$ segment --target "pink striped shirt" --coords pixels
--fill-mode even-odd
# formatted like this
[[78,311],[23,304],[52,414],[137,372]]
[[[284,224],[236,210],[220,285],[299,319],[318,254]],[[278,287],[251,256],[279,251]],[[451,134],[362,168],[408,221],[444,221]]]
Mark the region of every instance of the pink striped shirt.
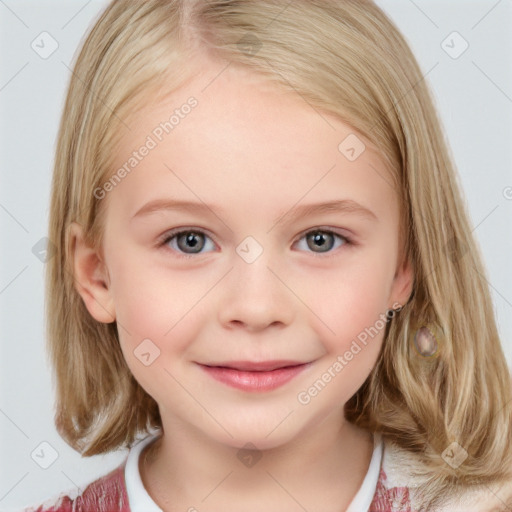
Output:
[[[149,512],[145,509],[160,510],[143,487],[138,468],[139,454],[144,446],[152,440],[148,437],[132,447],[128,456],[120,466],[89,484],[78,496],[62,495],[48,503],[35,508],[26,508],[23,512]],[[416,489],[420,482],[411,480],[411,468],[418,462],[413,454],[407,452],[390,442],[384,443],[378,433],[374,438],[374,451],[368,474],[348,510],[352,512],[418,512]],[[509,500],[512,495],[512,482],[501,488],[470,490],[463,496],[449,500],[447,505],[436,509],[435,512],[481,512],[510,511],[506,503],[512,504]],[[130,484],[127,488],[127,477]],[[135,508],[130,508],[131,503]]]

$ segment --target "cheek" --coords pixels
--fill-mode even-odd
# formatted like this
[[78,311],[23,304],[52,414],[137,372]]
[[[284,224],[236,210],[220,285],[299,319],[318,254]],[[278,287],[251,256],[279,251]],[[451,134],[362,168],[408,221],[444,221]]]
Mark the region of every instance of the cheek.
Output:
[[356,265],[351,265],[350,270],[327,274],[323,277],[319,275],[308,284],[309,292],[304,291],[304,295],[310,297],[303,301],[310,305],[317,319],[315,322],[321,334],[327,349],[331,352],[342,353],[349,348],[353,340],[369,341],[374,339],[377,345],[384,335],[386,323],[382,319],[385,315],[388,307],[389,271],[386,262],[374,261],[371,265],[362,261]]
[[207,282],[200,286],[201,280],[193,280],[151,265],[138,265],[137,260],[127,257],[114,260],[115,270],[111,279],[116,311],[116,320],[121,349],[127,365],[135,378],[148,394],[160,403],[162,402],[162,392],[180,397],[182,390],[179,385],[173,378],[176,362],[182,359],[187,351],[191,340],[196,338],[205,312],[204,308],[206,301],[200,299],[212,285]]
[[317,334],[326,352],[322,375],[315,375],[323,382],[334,382],[329,392],[324,397],[327,404],[330,400],[339,400],[346,402],[362,385],[376,364],[382,345],[387,324],[386,319],[386,300],[382,288],[386,285],[383,280],[378,281],[364,273],[352,273],[345,281],[343,286],[335,287],[331,285],[328,292],[318,296],[315,305],[319,312],[318,316],[321,320],[315,321]]
[[112,258],[111,263],[113,269],[111,281],[119,333],[126,351],[133,351],[145,339],[151,340],[163,354],[170,352],[176,353],[184,349],[189,339],[193,338],[195,330],[200,324],[200,317],[205,314],[204,308],[207,301],[205,296],[216,280],[213,275],[197,276],[193,279],[185,272],[173,271],[154,264],[147,264],[148,256],[118,252],[124,256]]

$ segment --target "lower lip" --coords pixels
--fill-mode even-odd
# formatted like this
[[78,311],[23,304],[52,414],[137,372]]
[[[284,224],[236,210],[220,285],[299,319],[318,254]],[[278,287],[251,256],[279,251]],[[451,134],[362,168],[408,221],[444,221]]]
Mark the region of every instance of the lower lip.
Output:
[[200,365],[210,376],[217,380],[240,390],[257,392],[268,391],[275,389],[283,385],[295,377],[312,363],[305,364],[281,368],[270,371],[242,371],[225,367],[213,367]]

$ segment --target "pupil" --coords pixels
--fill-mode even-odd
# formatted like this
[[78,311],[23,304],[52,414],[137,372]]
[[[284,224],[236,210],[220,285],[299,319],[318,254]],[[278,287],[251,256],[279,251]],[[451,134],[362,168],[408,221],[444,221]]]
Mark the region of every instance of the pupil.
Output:
[[195,247],[197,244],[197,240],[195,240],[195,235],[193,235],[189,234],[187,237],[187,242],[191,244],[192,247]]

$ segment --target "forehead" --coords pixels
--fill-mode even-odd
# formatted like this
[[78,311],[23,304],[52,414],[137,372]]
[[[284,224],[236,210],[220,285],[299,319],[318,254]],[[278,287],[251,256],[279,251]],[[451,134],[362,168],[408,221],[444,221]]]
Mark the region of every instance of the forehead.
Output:
[[116,149],[112,172],[124,167],[127,171],[108,199],[131,210],[144,201],[167,194],[192,199],[257,208],[263,196],[267,199],[272,198],[275,203],[292,205],[303,198],[312,200],[330,195],[329,199],[350,195],[352,200],[363,199],[377,207],[388,207],[397,201],[382,156],[361,135],[334,115],[318,109],[296,91],[280,87],[245,69],[209,62],[187,83],[158,102],[150,102],[129,118],[129,129]]

